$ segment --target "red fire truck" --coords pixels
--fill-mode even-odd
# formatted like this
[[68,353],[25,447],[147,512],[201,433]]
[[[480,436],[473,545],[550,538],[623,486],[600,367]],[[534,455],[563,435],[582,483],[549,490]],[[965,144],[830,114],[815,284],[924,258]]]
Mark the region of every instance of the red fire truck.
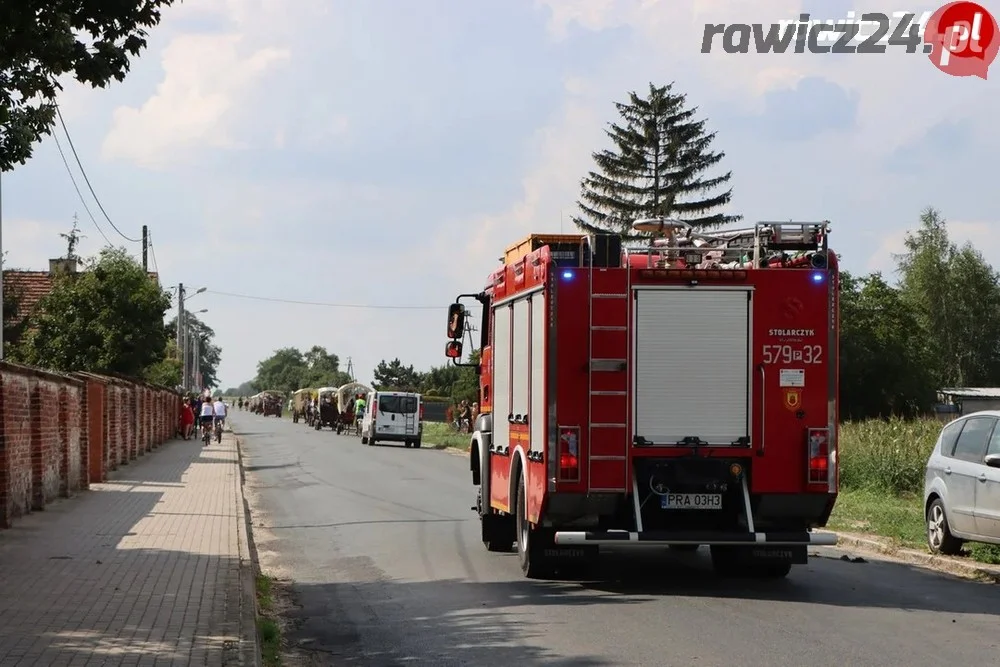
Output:
[[594,557],[601,546],[666,545],[686,551],[709,545],[714,569],[729,576],[782,577],[807,559],[807,545],[836,545],[834,535],[812,531],[826,525],[838,494],[838,262],[828,247],[829,223],[759,223],[750,228],[703,233],[678,220],[637,220],[632,228],[650,235],[648,246],[623,248],[620,235],[532,235],[511,246],[481,293],[460,295],[449,309],[447,356],[460,365],[470,299],[481,305],[480,413],[471,436],[470,464],[484,544],[489,551],[517,551],[526,577],[549,577],[566,560]]

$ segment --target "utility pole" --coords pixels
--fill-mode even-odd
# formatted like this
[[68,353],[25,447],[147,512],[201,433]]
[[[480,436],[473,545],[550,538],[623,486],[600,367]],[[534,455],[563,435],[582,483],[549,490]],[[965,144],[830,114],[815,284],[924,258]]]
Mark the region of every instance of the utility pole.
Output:
[[185,294],[183,283],[178,283],[178,313],[176,325],[177,341],[178,348],[182,362],[182,378],[181,383],[186,391],[188,388],[188,360],[187,333],[185,325],[184,294]]
[[353,383],[356,381],[353,370],[352,358],[348,356],[347,373]]
[[144,271],[148,273],[148,229],[147,225],[142,225],[142,262]]
[[182,360],[182,384],[185,391],[190,391],[189,359],[189,347],[188,342],[189,338],[189,334],[185,326],[183,329]]
[[179,349],[182,347],[182,323],[184,312],[184,288],[183,283],[179,283],[178,288],[178,313],[176,331],[177,344]]
[[196,334],[193,339],[193,343],[194,353],[192,361],[193,371],[193,385],[201,395],[204,389],[202,385],[200,374],[200,368],[201,336]]

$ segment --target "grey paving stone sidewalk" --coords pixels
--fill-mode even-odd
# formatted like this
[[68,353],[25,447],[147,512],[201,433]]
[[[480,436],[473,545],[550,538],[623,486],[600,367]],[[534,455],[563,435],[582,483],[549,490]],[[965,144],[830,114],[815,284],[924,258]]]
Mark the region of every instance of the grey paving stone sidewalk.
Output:
[[92,486],[91,490],[19,520],[11,530],[0,532],[0,665],[50,667],[104,665],[252,665],[255,632],[252,614],[252,588],[236,440],[228,432],[221,443],[204,447],[200,441],[174,440],[113,473],[110,481]]

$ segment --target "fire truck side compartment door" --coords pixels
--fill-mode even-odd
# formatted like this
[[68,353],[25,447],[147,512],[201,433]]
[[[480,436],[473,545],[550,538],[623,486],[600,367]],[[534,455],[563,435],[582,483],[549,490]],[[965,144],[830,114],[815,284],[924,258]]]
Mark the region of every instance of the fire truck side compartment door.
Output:
[[494,366],[493,381],[493,434],[492,443],[495,450],[501,450],[509,445],[509,428],[508,416],[511,412],[511,362],[511,307],[509,303],[496,307],[493,314],[494,326],[493,351]]
[[546,364],[547,360],[546,349],[546,329],[548,321],[548,313],[545,292],[538,292],[531,297],[531,374],[530,397],[530,451],[540,453],[544,452],[547,432],[546,409]]
[[678,444],[686,438],[697,437],[706,445],[728,446],[750,436],[751,374],[751,291],[747,289],[722,289],[710,287],[685,287],[681,288],[640,288],[635,290],[633,330],[633,418],[635,442],[661,446]]

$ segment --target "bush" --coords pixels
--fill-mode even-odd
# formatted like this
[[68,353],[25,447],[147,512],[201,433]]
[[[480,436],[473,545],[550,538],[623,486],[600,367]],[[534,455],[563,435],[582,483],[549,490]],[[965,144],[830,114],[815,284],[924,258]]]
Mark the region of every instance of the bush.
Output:
[[842,423],[840,430],[840,482],[846,488],[895,493],[922,493],[926,463],[943,423],[934,419],[905,420],[895,418],[887,420],[872,420]]

